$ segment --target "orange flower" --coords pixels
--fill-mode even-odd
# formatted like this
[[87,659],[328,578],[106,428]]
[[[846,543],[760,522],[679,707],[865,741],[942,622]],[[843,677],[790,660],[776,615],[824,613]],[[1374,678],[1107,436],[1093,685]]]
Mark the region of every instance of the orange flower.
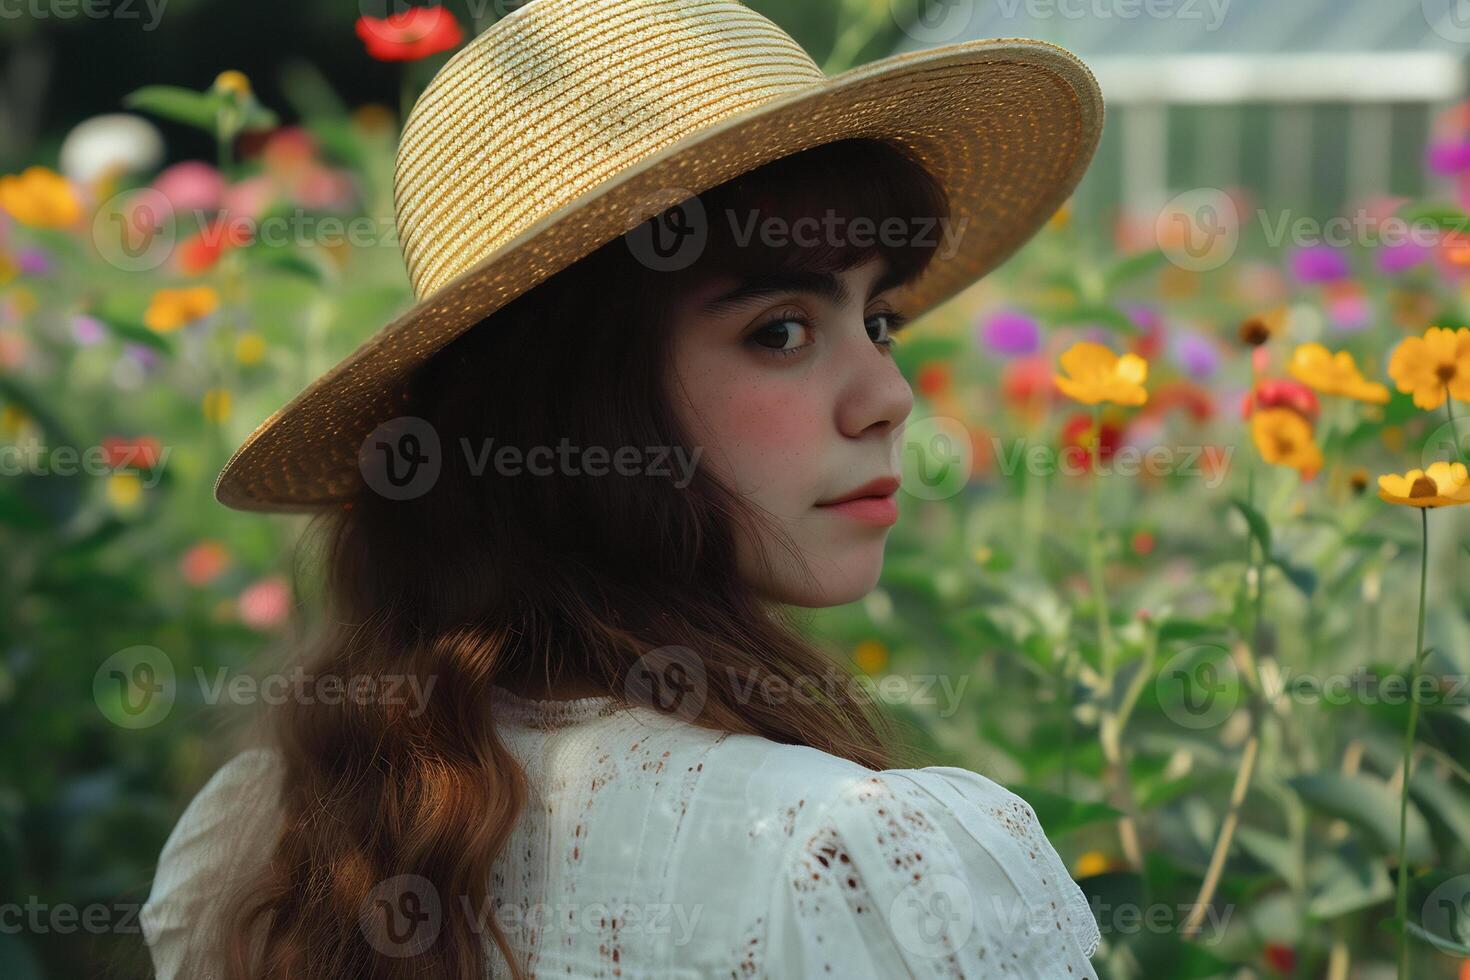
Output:
[[161,289],[155,293],[144,316],[145,325],[156,332],[162,333],[174,331],[214,311],[218,306],[218,295],[212,287],[205,286],[177,289]]
[[1450,329],[1431,326],[1422,337],[1409,337],[1402,341],[1391,355],[1388,371],[1402,393],[1412,393],[1415,406],[1431,411],[1444,404],[1447,395],[1463,401],[1470,401],[1470,328]]
[[1470,504],[1470,475],[1465,464],[1456,462],[1435,461],[1426,470],[1412,469],[1403,475],[1389,474],[1379,477],[1379,497],[1385,501],[1396,505],[1422,508]]
[[0,210],[6,211],[21,224],[36,227],[66,228],[75,224],[81,216],[81,203],[65,177],[45,167],[31,165],[19,175],[0,176]]
[[1339,350],[1335,355],[1319,343],[1300,344],[1295,350],[1288,369],[1296,379],[1323,393],[1343,396],[1361,401],[1383,404],[1389,402],[1390,394],[1386,386],[1380,383],[1367,381],[1360,372],[1351,353]]
[[1076,343],[1061,355],[1060,362],[1065,374],[1054,375],[1054,382],[1057,388],[1069,397],[1086,404],[1097,404],[1104,401],[1136,406],[1146,403],[1148,393],[1143,386],[1148,374],[1148,362],[1134,353],[1119,355],[1103,345],[1086,341]]
[[1299,413],[1288,408],[1261,408],[1251,414],[1251,429],[1253,439],[1264,460],[1269,463],[1298,469],[1303,480],[1311,480],[1323,464],[1323,457],[1313,438],[1312,424]]

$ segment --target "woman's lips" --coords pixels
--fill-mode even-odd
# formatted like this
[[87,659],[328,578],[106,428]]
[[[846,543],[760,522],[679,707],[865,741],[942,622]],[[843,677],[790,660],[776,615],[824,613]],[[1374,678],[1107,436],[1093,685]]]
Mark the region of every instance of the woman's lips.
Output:
[[884,496],[865,496],[833,504],[817,505],[817,509],[837,513],[857,521],[882,526],[891,526],[897,523],[898,515],[895,494],[891,494]]

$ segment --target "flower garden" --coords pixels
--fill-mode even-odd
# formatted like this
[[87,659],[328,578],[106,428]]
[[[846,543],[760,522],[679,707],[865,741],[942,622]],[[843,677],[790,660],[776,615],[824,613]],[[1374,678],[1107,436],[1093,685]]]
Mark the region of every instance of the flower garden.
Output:
[[[880,588],[858,604],[813,613],[810,628],[908,730],[927,762],[981,770],[1028,799],[1091,899],[1105,940],[1094,964],[1102,978],[1317,977],[1470,977],[1470,507],[1470,106],[1439,120],[1424,166],[1464,188],[1459,201],[1380,197],[1359,204],[1380,228],[1398,222],[1424,233],[1402,241],[1259,242],[1247,191],[1218,191],[1236,218],[1203,252],[1189,238],[1191,214],[1119,215],[1103,230],[1064,210],[1006,267],[898,338],[895,354],[918,395],[903,449],[906,490]],[[119,976],[148,975],[134,909],[181,803],[220,762],[227,745],[208,683],[180,683],[170,708],[141,720],[128,709],[135,672],[112,684],[108,658],[141,646],[162,652],[175,678],[211,678],[288,656],[309,630],[309,582],[291,549],[305,518],[246,516],[213,503],[213,477],[251,429],[411,300],[392,232],[391,176],[399,107],[349,106],[322,86],[303,86],[290,107],[261,105],[245,75],[225,70],[207,91],[146,87],[71,131],[58,159],[0,177],[0,692],[0,892],[44,911],[0,923],[0,977],[88,976],[103,961]],[[397,45],[382,26],[361,31],[369,57],[410,61],[460,44],[459,26],[436,20]],[[164,166],[151,117],[196,126],[214,137],[218,156]],[[105,929],[65,928],[52,912],[104,908]]]

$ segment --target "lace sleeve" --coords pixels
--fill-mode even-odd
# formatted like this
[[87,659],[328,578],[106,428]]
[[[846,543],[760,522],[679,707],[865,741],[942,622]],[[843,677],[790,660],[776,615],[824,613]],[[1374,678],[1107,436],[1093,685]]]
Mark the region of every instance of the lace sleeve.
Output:
[[264,749],[253,749],[237,755],[220,768],[189,804],[162,849],[149,897],[141,909],[139,919],[158,980],[214,980],[219,976],[217,920],[221,900],[230,895],[240,876],[266,860],[279,827],[278,796],[278,756]]
[[855,780],[823,807],[791,842],[775,887],[769,948],[780,976],[830,976],[853,980],[923,977],[973,978],[1002,976],[1030,980],[1097,977],[1089,961],[1100,941],[1098,927],[1085,898],[1042,831],[1029,803],[985,777],[953,766],[878,772]]

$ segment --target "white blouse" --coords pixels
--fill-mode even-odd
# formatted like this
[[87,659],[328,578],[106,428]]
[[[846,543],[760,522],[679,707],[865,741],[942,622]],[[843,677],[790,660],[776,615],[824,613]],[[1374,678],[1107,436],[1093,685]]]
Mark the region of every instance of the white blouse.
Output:
[[[493,868],[492,909],[528,975],[539,977],[719,978],[828,976],[845,980],[891,980],[904,977],[1089,979],[1100,933],[1088,904],[1024,800],[982,775],[952,766],[872,771],[828,753],[754,736],[713,732],[610,696],[564,701],[529,701],[497,687],[491,701],[501,736],[528,774],[532,797]],[[223,886],[264,860],[281,825],[276,808],[280,765],[272,750],[252,749],[229,760],[190,803],[165,845],[141,922],[159,980],[183,978],[183,960]],[[407,957],[429,946],[447,915],[474,915],[459,902],[441,902],[425,880],[403,875],[375,888],[359,922],[367,939],[387,955]],[[491,978],[510,974],[485,928]]]

